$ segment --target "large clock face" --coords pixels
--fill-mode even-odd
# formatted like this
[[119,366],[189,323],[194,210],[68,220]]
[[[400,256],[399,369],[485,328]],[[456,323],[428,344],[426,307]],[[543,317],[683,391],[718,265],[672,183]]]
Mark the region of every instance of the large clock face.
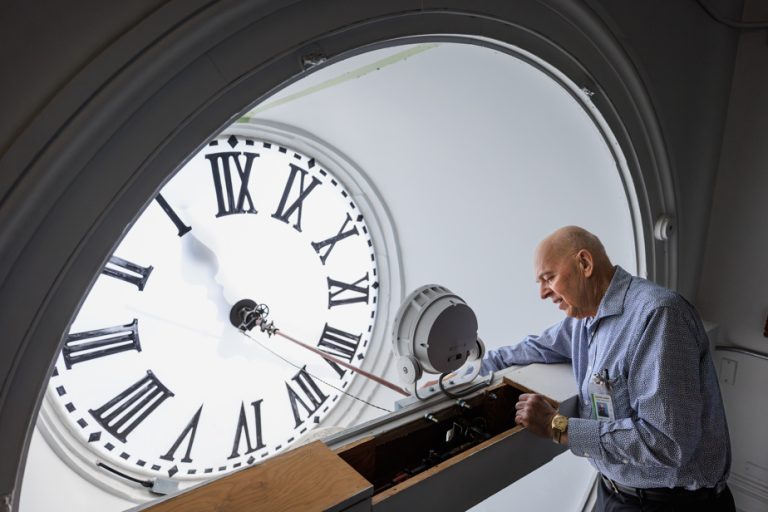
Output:
[[217,475],[260,460],[286,448],[324,421],[356,374],[276,335],[271,337],[256,328],[244,335],[231,321],[233,307],[244,298],[269,307],[268,319],[282,332],[357,366],[363,363],[375,325],[378,288],[376,259],[371,235],[359,207],[341,182],[312,157],[276,143],[230,134],[211,141],[175,175],[129,229],[82,305],[58,358],[48,392],[58,414],[81,443],[97,453],[98,459],[140,473],[189,480]]

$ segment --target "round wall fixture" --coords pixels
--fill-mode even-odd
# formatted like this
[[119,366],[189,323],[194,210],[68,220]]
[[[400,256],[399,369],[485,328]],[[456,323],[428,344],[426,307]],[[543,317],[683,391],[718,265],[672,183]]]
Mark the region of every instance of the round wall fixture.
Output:
[[420,287],[411,293],[402,304],[396,316],[393,328],[393,342],[396,353],[400,356],[398,360],[398,371],[401,379],[407,384],[414,384],[424,372],[435,374],[445,374],[456,371],[468,362],[482,358],[484,351],[482,343],[477,336],[478,322],[473,310],[459,297],[446,288],[435,284]]

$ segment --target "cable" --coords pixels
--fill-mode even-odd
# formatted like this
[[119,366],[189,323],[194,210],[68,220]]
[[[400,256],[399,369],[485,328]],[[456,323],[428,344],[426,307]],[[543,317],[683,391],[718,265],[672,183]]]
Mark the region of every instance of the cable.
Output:
[[443,378],[449,374],[445,373],[441,374],[438,380],[439,387],[444,394],[450,398],[454,399],[458,399],[468,395],[476,391],[477,390],[487,386],[489,382],[493,380],[493,371],[490,374],[489,380],[478,383],[465,389],[460,392],[454,393],[449,392],[443,385]]
[[132,477],[117,470],[108,466],[101,462],[97,462],[97,466],[101,467],[117,475],[129,480],[140,484],[145,487],[152,487],[154,483],[150,480],[142,480]]
[[752,29],[750,30],[764,29],[768,28],[768,21],[746,22],[732,20],[722,16],[716,12],[703,0],[696,0],[699,5],[706,11],[708,15],[716,21],[731,28],[740,29]]

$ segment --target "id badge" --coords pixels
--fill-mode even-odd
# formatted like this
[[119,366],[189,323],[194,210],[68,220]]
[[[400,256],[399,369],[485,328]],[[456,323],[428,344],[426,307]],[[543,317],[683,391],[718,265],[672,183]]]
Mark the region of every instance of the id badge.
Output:
[[610,391],[609,381],[596,373],[590,381],[589,389],[594,417],[599,420],[606,421],[615,419],[613,403]]

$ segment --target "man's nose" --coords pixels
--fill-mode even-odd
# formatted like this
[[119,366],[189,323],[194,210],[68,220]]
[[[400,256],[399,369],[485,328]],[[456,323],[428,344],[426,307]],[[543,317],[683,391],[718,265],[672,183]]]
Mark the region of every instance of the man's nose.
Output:
[[540,299],[545,300],[552,294],[552,290],[544,283],[543,282],[540,286]]

